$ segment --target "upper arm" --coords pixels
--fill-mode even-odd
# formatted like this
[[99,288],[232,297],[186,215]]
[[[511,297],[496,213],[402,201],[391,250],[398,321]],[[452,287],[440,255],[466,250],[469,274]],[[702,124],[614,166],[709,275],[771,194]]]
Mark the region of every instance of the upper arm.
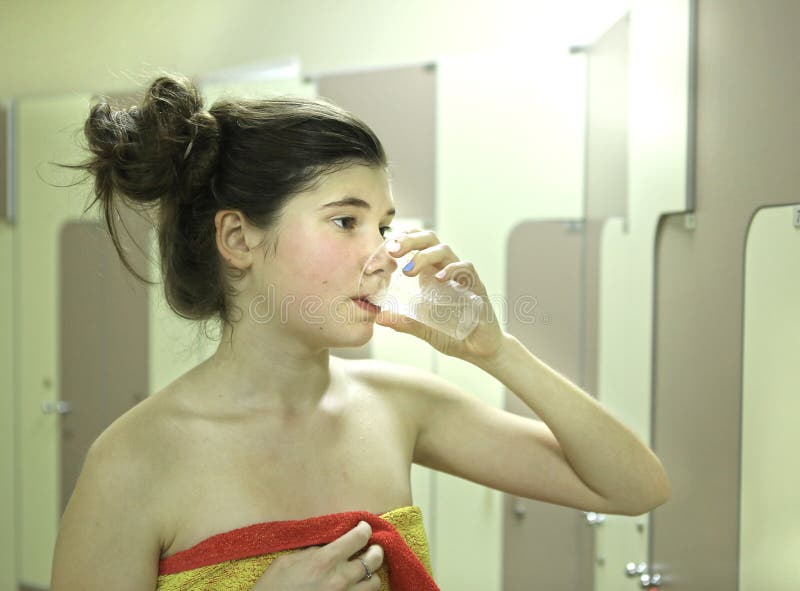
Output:
[[588,511],[625,514],[625,509],[615,506],[584,483],[570,465],[555,436],[544,422],[520,416],[492,406],[437,375],[420,369],[410,368],[404,374],[403,382],[410,396],[417,397],[424,410],[418,414],[420,421],[414,456],[415,463],[456,476],[514,495]]
[[153,591],[156,587],[160,547],[159,532],[152,507],[152,500],[145,491],[154,488],[140,450],[135,450],[131,444],[107,431],[96,440],[89,450],[75,487],[62,518],[54,553],[51,587],[53,591]]

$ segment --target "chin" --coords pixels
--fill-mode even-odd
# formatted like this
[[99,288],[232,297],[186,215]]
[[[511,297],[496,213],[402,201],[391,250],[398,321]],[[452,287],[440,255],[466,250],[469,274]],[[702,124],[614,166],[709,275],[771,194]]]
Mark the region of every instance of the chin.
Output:
[[340,323],[332,322],[328,324],[312,326],[311,331],[307,332],[308,338],[314,339],[318,344],[328,348],[346,348],[361,347],[368,343],[372,338],[374,331],[375,321],[362,320],[360,321],[352,321],[345,323]]
[[368,343],[371,339],[374,333],[374,322],[363,322],[359,323],[355,323],[349,327],[347,331],[343,331],[337,332],[338,344],[333,346],[340,347],[361,347]]

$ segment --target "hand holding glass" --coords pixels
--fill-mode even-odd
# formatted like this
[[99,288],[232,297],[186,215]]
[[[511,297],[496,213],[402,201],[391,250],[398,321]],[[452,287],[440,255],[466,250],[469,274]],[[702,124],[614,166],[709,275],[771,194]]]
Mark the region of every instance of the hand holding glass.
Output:
[[[403,314],[459,340],[466,338],[478,324],[483,303],[481,297],[470,291],[463,285],[452,279],[442,281],[433,276],[439,269],[430,266],[419,269],[416,276],[409,277],[402,270],[412,260],[418,251],[411,251],[396,259],[386,248],[388,243],[402,233],[387,233],[384,242],[374,254],[371,260],[379,257],[383,261],[393,259],[397,265],[391,274],[383,274],[379,288],[369,296],[368,300],[385,311]],[[367,282],[362,273],[362,283]]]

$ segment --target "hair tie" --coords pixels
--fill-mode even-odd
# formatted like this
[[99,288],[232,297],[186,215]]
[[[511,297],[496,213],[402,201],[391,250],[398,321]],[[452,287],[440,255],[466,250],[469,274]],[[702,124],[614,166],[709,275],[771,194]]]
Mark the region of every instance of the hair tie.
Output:
[[194,139],[195,138],[192,138],[187,147],[183,156],[183,158],[184,162],[187,158],[190,152],[193,145]]

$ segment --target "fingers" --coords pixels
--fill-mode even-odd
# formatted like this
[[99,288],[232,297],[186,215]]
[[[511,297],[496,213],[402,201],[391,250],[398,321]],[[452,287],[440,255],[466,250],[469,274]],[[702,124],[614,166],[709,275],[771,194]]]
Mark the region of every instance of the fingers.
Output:
[[[359,581],[359,583],[368,582],[373,586],[376,579],[380,579],[376,573],[380,568],[383,563],[384,557],[383,549],[377,545],[372,545],[361,555],[350,560],[346,565],[347,569],[346,574],[348,580]],[[372,576],[364,581],[362,581],[367,575],[367,568]],[[378,584],[375,588],[379,588],[380,583],[378,580]],[[368,586],[365,589],[373,588]]]
[[468,261],[458,261],[447,264],[435,277],[442,282],[451,280],[457,283],[460,288],[481,295],[486,295],[485,287],[479,278],[472,262]]
[[449,246],[445,244],[438,244],[420,251],[412,259],[414,264],[412,268],[408,270],[404,269],[406,275],[412,277],[417,275],[424,268],[429,267],[438,270],[449,264],[460,261]]
[[422,230],[415,228],[400,233],[392,234],[392,240],[402,245],[399,250],[391,253],[396,257],[401,256],[413,250],[419,250],[439,243],[438,238],[434,232],[430,230]]
[[383,548],[376,544],[369,546],[365,551],[361,551],[373,533],[368,523],[362,521],[343,535],[324,546],[310,546],[299,551],[281,555],[276,559],[257,582],[254,591],[272,589],[327,589],[369,591],[379,591],[381,584],[380,576],[376,574],[383,564],[384,558]]
[[354,591],[379,591],[381,584],[380,576],[374,575],[373,577],[361,581],[351,588]]
[[381,311],[376,318],[378,324],[390,327],[394,331],[412,335],[429,343],[436,349],[441,352],[446,351],[448,341],[453,340],[445,333],[437,330],[423,323],[399,313],[390,311]]
[[440,243],[434,231],[424,230],[411,232],[397,236],[392,241],[399,243],[399,248],[393,251],[388,249],[395,258],[401,257],[415,250],[419,251],[413,256],[413,265],[409,270],[404,269],[404,273],[408,276],[416,276],[422,268],[432,266],[438,269],[459,260],[449,245]]
[[[352,556],[367,545],[372,534],[371,526],[366,521],[362,521],[353,528],[343,535],[329,543],[320,549],[321,557],[327,563],[333,564],[346,561]],[[357,559],[356,564],[361,566]]]

